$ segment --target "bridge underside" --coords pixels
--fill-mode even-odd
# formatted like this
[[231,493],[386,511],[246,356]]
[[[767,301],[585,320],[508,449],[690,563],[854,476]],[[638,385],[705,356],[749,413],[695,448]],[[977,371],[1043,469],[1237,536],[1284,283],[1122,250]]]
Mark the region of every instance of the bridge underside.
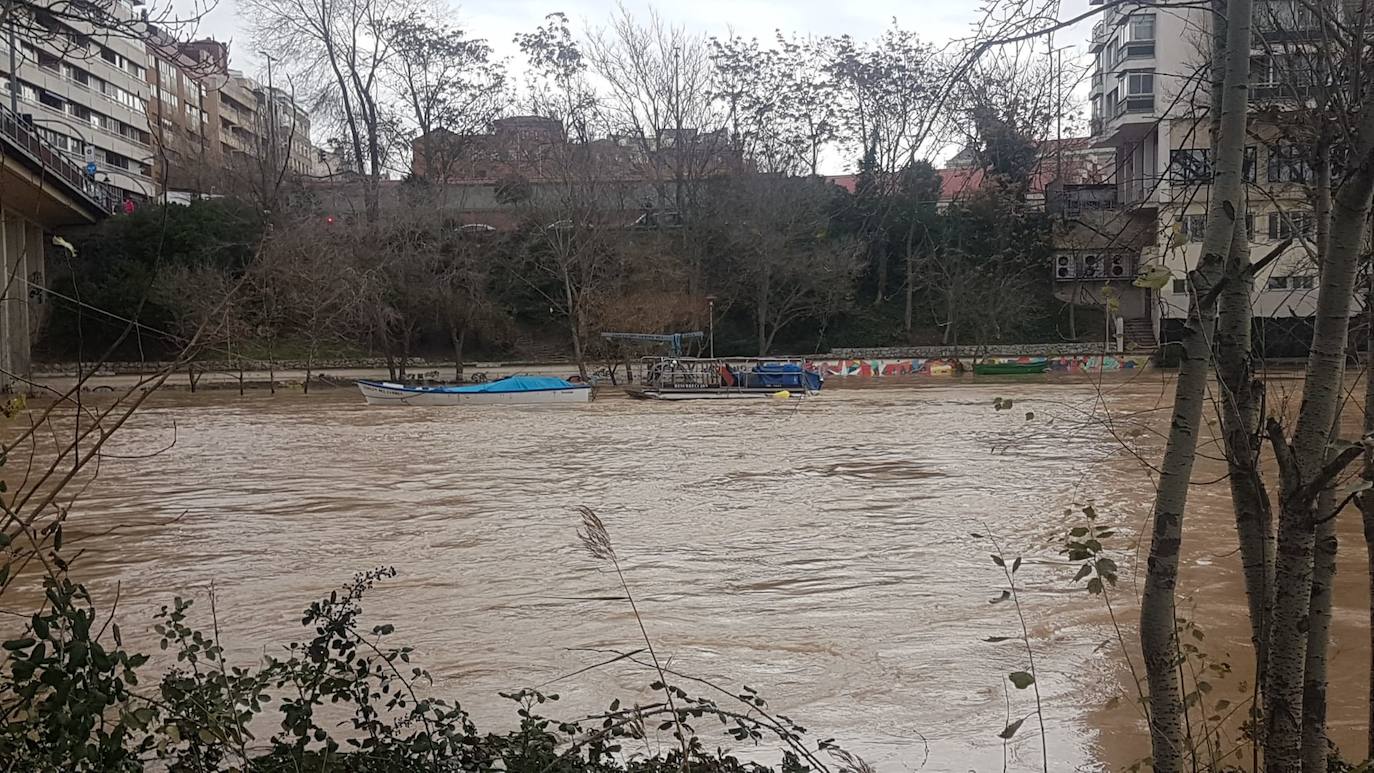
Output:
[[68,169],[66,177],[52,172],[42,156],[34,153],[35,143],[4,116],[0,116],[0,269],[0,366],[0,391],[26,391],[31,377],[31,344],[46,315],[47,305],[44,292],[46,278],[45,261],[53,230],[68,226],[93,224],[106,215],[106,211],[74,184]]

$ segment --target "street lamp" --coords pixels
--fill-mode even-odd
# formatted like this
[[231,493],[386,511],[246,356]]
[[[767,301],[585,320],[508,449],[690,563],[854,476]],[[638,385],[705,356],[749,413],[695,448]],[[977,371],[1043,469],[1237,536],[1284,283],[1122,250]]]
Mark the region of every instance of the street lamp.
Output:
[[708,295],[706,299],[708,303],[708,314],[709,356],[714,360],[714,303],[717,298],[713,295]]

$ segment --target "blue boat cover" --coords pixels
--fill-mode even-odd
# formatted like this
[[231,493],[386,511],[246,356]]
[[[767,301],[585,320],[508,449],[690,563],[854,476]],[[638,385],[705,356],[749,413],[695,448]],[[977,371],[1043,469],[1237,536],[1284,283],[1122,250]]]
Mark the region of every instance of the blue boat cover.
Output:
[[756,365],[752,372],[745,372],[743,380],[745,386],[756,388],[761,387],[783,389],[805,389],[813,391],[819,390],[822,385],[821,376],[817,373],[805,370],[800,364],[787,362],[763,362]]
[[574,384],[561,378],[548,376],[523,376],[517,375],[480,384],[423,388],[426,391],[449,393],[507,393],[545,391],[585,387],[585,385]]

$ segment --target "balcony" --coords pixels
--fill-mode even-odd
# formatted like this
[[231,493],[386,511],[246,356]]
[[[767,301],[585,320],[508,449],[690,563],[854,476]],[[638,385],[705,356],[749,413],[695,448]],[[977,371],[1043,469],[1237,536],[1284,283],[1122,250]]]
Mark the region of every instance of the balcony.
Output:
[[1107,35],[1107,21],[1104,19],[1099,21],[1094,25],[1091,36],[1089,50],[1094,53],[1098,52],[1105,46]]
[[1285,101],[1292,102],[1306,102],[1314,95],[1315,87],[1310,84],[1263,83],[1250,85],[1249,96],[1252,101],[1269,102]]
[[1118,61],[1153,58],[1155,55],[1155,40],[1149,40],[1147,41],[1133,41],[1124,45],[1120,50]]
[[1094,94],[1102,92],[1103,87],[1103,82],[1104,80],[1102,71],[1094,71],[1090,78],[1090,93]]
[[1119,117],[1128,114],[1152,114],[1154,110],[1154,94],[1145,95],[1129,95],[1117,104],[1115,116]]
[[1115,211],[1120,208],[1117,189],[1114,184],[1096,184],[1094,185],[1070,185],[1052,193],[1046,203],[1048,211],[1052,214],[1075,219],[1087,212]]

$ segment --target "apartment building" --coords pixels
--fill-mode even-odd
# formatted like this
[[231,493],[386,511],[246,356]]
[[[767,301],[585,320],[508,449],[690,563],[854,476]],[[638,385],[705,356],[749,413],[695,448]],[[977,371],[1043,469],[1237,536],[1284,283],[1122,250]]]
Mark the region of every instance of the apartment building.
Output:
[[310,175],[315,164],[315,156],[310,143],[310,116],[282,89],[265,85],[237,70],[229,70],[227,82],[219,91],[219,111],[221,148],[229,169],[243,175],[270,169],[285,168],[288,174]]
[[[1186,272],[1198,264],[1212,174],[1208,116],[1209,81],[1206,69],[1211,33],[1210,11],[1206,7],[1171,6],[1165,10],[1145,2],[1108,6],[1093,29],[1089,48],[1094,58],[1090,82],[1091,130],[1095,145],[1115,152],[1115,168],[1107,185],[1063,186],[1054,204],[1072,223],[1056,246],[1055,279],[1061,294],[1117,308],[1127,327],[1173,340],[1181,329],[1188,307]],[[1256,261],[1292,234],[1297,241],[1256,278],[1254,314],[1280,327],[1309,319],[1315,307],[1315,271],[1303,236],[1310,233],[1312,220],[1304,186],[1311,178],[1302,150],[1284,142],[1278,129],[1251,115],[1253,144],[1246,149],[1245,176],[1250,194],[1247,228]],[[1265,41],[1282,39],[1287,46],[1317,31],[1303,0],[1256,0],[1251,95],[1256,106],[1280,107],[1304,96],[1306,84]],[[1159,263],[1170,270],[1175,279],[1159,293],[1134,287],[1130,282],[1139,266]]]
[[60,19],[33,6],[20,6],[15,13],[26,14],[20,26],[27,33],[17,40],[15,72],[10,72],[9,40],[0,35],[0,99],[13,100],[15,112],[43,138],[85,168],[94,168],[94,179],[104,182],[130,202],[151,198],[155,192],[152,168],[154,154],[146,113],[149,62],[144,42],[133,37],[140,23],[133,4],[124,0],[97,0],[96,12],[121,21],[119,34],[65,14]]
[[221,148],[219,112],[219,92],[227,80],[228,45],[213,40],[181,41],[156,31],[146,44],[150,60],[147,77],[151,94],[147,107],[148,121],[154,151],[154,177],[163,193],[216,194],[224,192],[224,160]]

